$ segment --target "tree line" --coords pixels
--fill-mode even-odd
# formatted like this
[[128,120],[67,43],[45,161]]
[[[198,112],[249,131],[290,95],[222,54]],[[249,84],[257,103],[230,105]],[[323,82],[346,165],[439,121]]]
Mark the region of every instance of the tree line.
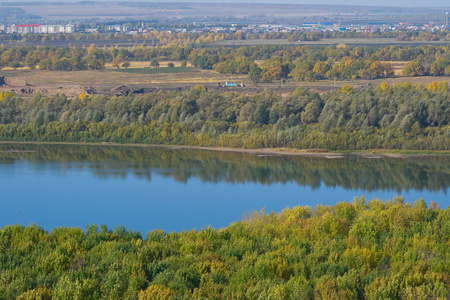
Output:
[[393,86],[383,84],[376,88],[367,88],[356,90],[345,84],[339,91],[320,94],[300,88],[285,97],[267,90],[255,95],[247,95],[243,93],[222,93],[206,90],[202,85],[185,92],[151,93],[144,96],[110,97],[103,95],[87,96],[83,93],[79,98],[70,100],[63,94],[45,98],[38,93],[34,98],[6,97],[0,104],[0,136],[1,140],[34,141],[109,142],[124,143],[173,144],[251,148],[286,147],[332,149],[347,150],[379,148],[430,150],[448,150],[450,146],[449,139],[450,108],[448,84],[433,83],[427,86],[405,83]]
[[300,206],[285,209],[278,214],[257,212],[222,229],[204,228],[200,230],[167,233],[160,230],[149,231],[146,235],[120,227],[111,230],[105,225],[87,225],[85,230],[78,228],[58,227],[49,232],[38,226],[9,225],[0,229],[0,299],[255,299],[396,299],[413,298],[447,299],[450,292],[450,267],[446,257],[449,252],[450,209],[441,209],[433,202],[428,207],[423,199],[417,200],[414,205],[406,204],[401,196],[384,202],[376,199],[370,201],[356,197],[352,203],[340,202],[334,206],[318,205],[314,207]]
[[402,72],[404,76],[421,76],[425,75],[438,76],[450,74],[450,46],[388,46],[376,48],[372,47],[352,47],[344,45],[330,46],[261,46],[232,48],[228,47],[213,47],[201,48],[173,46],[161,47],[147,47],[143,45],[135,46],[129,49],[116,47],[98,48],[93,44],[88,47],[72,47],[60,48],[43,46],[17,47],[8,48],[0,46],[0,68],[8,66],[16,69],[25,66],[33,69],[38,68],[43,70],[64,71],[73,71],[93,69],[103,69],[107,62],[118,68],[129,61],[148,61],[153,63],[162,60],[191,61],[192,65],[204,69],[215,69],[217,73],[232,74],[248,74],[249,79],[255,82],[267,82],[279,80],[283,78],[292,78],[298,81],[312,81],[324,79],[369,79],[394,77],[395,73],[391,62],[396,61],[406,62]]
[[[320,41],[325,39],[388,38],[395,39],[398,41],[449,41],[450,37],[449,33],[445,31],[434,32],[422,31],[380,31],[364,32],[344,31],[324,32],[304,31],[282,32],[268,32],[260,33],[246,32],[240,29],[236,32],[180,32],[164,30],[151,30],[145,33],[139,33],[132,36],[128,34],[119,32],[106,32],[106,24],[92,24],[88,27],[100,30],[99,32],[87,33],[79,32],[68,34],[69,33],[49,34],[37,33],[0,35],[0,41],[17,41],[30,42],[39,41],[43,43],[54,40],[59,41],[78,41],[101,40],[128,40],[132,41],[135,39],[156,41],[159,45],[182,46],[190,46],[210,44],[222,41],[231,40],[277,40],[284,39],[292,42],[303,41]],[[182,28],[190,30],[196,29],[191,25],[173,25],[167,25],[173,29]],[[159,24],[148,24],[152,27],[162,28],[166,25]],[[77,30],[83,31],[87,26],[80,26]]]

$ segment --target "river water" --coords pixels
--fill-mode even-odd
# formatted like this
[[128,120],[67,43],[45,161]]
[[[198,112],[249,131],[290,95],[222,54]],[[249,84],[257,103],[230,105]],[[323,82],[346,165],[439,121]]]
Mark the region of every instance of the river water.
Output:
[[122,225],[128,229],[140,231],[144,234],[150,230],[159,228],[165,231],[179,231],[210,226],[217,228],[224,227],[233,222],[241,220],[254,211],[278,212],[285,208],[300,205],[314,206],[320,204],[333,205],[341,201],[351,202],[355,196],[365,196],[367,201],[374,198],[391,199],[397,195],[403,196],[406,202],[412,203],[419,198],[424,198],[426,202],[435,201],[441,209],[450,205],[448,193],[450,182],[450,156],[415,157],[411,158],[368,158],[352,155],[332,159],[326,158],[295,156],[264,156],[252,154],[154,147],[138,147],[0,144],[0,227],[10,224],[36,224],[48,230],[61,226],[84,227],[88,224],[106,225],[110,228]]

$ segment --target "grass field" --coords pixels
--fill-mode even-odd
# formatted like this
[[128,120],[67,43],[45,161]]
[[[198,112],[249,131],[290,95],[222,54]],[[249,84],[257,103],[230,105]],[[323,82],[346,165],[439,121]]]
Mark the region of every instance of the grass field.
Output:
[[402,76],[403,74],[403,69],[406,63],[409,63],[406,61],[389,61],[389,62],[391,65],[393,67],[395,76]]
[[324,39],[320,41],[291,41],[287,39],[269,39],[247,40],[226,40],[208,44],[210,46],[229,46],[233,47],[242,46],[274,45],[337,45],[342,44],[351,45],[372,46],[395,45],[429,45],[427,44],[445,45],[450,44],[450,42],[446,41],[432,41],[428,42],[420,41],[398,41],[394,38],[342,38],[338,39]]
[[167,67],[159,68],[151,68],[147,67],[145,68],[126,68],[116,69],[113,71],[118,72],[136,74],[162,74],[183,73],[194,73],[199,72],[198,69],[190,67],[175,67],[171,68]]
[[[113,87],[125,86],[166,90],[185,90],[195,85],[202,85],[214,89],[218,88],[222,91],[236,91],[250,93],[260,92],[266,88],[283,96],[287,95],[298,87],[302,87],[322,93],[328,91],[338,89],[346,83],[356,88],[363,88],[369,83],[376,87],[385,81],[390,85],[401,83],[407,81],[413,84],[421,84],[425,85],[434,81],[449,81],[450,77],[446,76],[438,77],[431,76],[427,77],[399,77],[386,79],[366,80],[355,80],[341,81],[325,80],[313,82],[297,82],[291,79],[281,85],[280,82],[254,84],[243,75],[234,75],[233,79],[237,84],[244,83],[246,88],[219,88],[218,84],[222,85],[231,80],[231,76],[217,73],[212,70],[205,70],[188,67],[184,68],[176,67],[174,68],[145,68],[111,69],[65,72],[34,70],[2,70],[2,76],[11,77],[20,77],[37,89],[42,88],[55,93],[71,93],[78,96],[79,87],[93,88],[98,93],[109,93]],[[0,89],[7,91],[7,86]]]
[[[223,84],[231,79],[230,75],[219,74],[211,70],[205,70],[189,67],[183,68],[179,67],[171,68],[161,68],[141,68],[90,70],[84,71],[53,71],[24,69],[12,70],[2,70],[2,76],[21,77],[31,84],[36,86],[45,85],[62,85],[66,84],[81,85],[116,85],[139,84],[150,84],[171,86],[176,87],[186,84],[215,84],[219,83]],[[234,75],[233,79],[238,83],[242,82],[249,83],[245,75]]]
[[[128,61],[126,62],[130,63],[129,69],[134,68],[146,68],[150,67],[150,61]],[[160,68],[167,67],[169,63],[173,63],[175,67],[181,67],[181,61],[159,61],[160,67]],[[106,69],[117,69],[117,68],[112,66],[112,63],[108,63],[105,65]],[[187,63],[187,67],[190,67],[191,65],[188,61]],[[126,61],[124,61],[120,63],[120,67],[124,62]]]

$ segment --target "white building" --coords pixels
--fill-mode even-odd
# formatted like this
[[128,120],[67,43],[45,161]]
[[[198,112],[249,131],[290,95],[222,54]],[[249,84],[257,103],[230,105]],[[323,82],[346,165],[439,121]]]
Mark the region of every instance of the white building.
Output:
[[32,24],[19,24],[21,25],[16,25],[8,26],[6,32],[9,33],[17,33],[21,34],[32,33],[43,33],[47,34],[62,33],[74,33],[75,31],[75,26],[73,25],[54,25]]

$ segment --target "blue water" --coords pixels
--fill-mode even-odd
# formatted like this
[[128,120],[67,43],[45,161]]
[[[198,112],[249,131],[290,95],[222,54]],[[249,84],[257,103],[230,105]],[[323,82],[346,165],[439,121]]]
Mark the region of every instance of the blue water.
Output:
[[[278,212],[285,208],[300,205],[335,204],[341,201],[351,202],[354,196],[365,196],[367,200],[375,198],[390,199],[398,194],[404,196],[406,202],[413,202],[419,198],[423,198],[428,202],[433,201],[443,208],[447,207],[450,203],[445,184],[437,187],[402,188],[396,185],[395,189],[381,186],[369,189],[344,187],[337,184],[324,184],[323,180],[313,186],[291,180],[258,181],[252,177],[247,180],[245,176],[237,181],[220,179],[229,175],[229,170],[223,167],[211,167],[220,174],[213,180],[204,179],[203,174],[211,171],[206,162],[200,166],[196,163],[187,177],[182,180],[173,179],[181,168],[154,166],[150,163],[142,165],[139,160],[127,161],[110,160],[76,161],[29,157],[25,154],[10,154],[7,163],[0,164],[0,227],[10,224],[36,224],[48,230],[60,226],[84,227],[88,224],[106,224],[110,228],[122,224],[128,229],[137,230],[144,234],[150,230],[159,228],[165,231],[179,231],[208,226],[219,228],[241,219],[253,211],[263,209],[267,212]],[[283,172],[283,163],[292,165],[290,161],[276,163],[277,175]],[[246,171],[246,165],[242,166],[242,157],[238,157],[237,166]],[[233,163],[227,162],[228,168],[237,168]],[[449,176],[444,168],[443,175],[436,176]],[[314,159],[310,168],[314,168]],[[270,169],[263,172],[275,172]],[[183,162],[183,168],[188,167]],[[423,167],[429,171],[430,167]]]

